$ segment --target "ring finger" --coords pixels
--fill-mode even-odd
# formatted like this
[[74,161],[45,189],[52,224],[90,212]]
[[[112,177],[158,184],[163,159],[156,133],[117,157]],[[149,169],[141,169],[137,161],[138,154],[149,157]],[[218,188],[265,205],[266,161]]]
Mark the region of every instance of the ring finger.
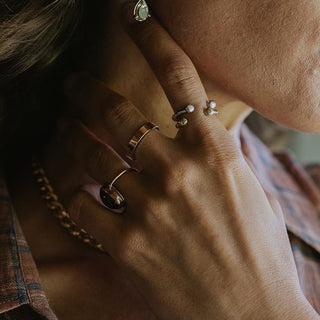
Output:
[[[114,149],[125,159],[129,160],[126,156],[128,149],[128,145],[130,140],[140,127],[148,121],[130,101],[106,87],[103,82],[84,73],[82,74],[72,75],[67,81],[66,92],[73,104],[80,108],[82,112],[81,119],[95,135],[108,144],[112,141]],[[144,137],[142,142],[136,149],[136,158],[145,170],[148,168],[158,154],[159,150],[163,150],[162,146],[167,143],[171,139],[165,137],[156,130],[152,130]]]
[[[100,185],[108,185],[122,172],[130,167],[118,154],[91,134],[89,130],[78,120],[64,120],[58,142],[62,140],[65,150],[85,172]],[[140,192],[145,193],[145,178],[142,172],[128,172],[115,181],[114,186],[122,193],[126,201],[129,205],[133,205],[136,201],[136,195]],[[92,195],[100,204],[104,204],[99,195],[99,186],[89,187],[83,188]],[[76,207],[78,213],[80,213],[76,200],[72,202],[77,204],[71,207]],[[131,189],[135,190],[134,194]]]
[[123,170],[129,168],[129,166],[116,152],[93,136],[87,128],[78,120],[65,120],[60,122],[63,126],[60,133],[59,141],[63,141],[63,143],[65,150],[89,176],[101,185],[107,182],[111,182],[113,178]]

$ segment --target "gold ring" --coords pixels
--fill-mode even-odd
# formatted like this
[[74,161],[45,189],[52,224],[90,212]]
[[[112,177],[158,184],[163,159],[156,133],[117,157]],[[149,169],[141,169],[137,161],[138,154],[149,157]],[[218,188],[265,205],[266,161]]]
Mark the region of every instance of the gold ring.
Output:
[[154,124],[150,122],[147,122],[141,126],[136,132],[129,142],[128,147],[129,151],[128,151],[127,155],[130,160],[135,160],[135,155],[137,148],[142,141],[146,136],[148,134],[152,131],[155,130],[159,130],[159,127]]

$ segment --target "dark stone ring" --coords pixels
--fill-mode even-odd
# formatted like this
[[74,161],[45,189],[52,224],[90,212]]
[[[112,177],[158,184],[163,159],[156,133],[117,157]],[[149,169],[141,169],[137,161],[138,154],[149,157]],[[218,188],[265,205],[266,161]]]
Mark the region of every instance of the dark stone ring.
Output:
[[137,171],[131,168],[130,168],[124,170],[118,175],[115,177],[111,183],[105,183],[100,189],[100,198],[102,202],[105,206],[108,209],[112,212],[117,214],[121,214],[125,212],[126,208],[126,202],[124,197],[121,193],[114,185],[115,182],[126,173],[130,171],[134,171],[136,172]]

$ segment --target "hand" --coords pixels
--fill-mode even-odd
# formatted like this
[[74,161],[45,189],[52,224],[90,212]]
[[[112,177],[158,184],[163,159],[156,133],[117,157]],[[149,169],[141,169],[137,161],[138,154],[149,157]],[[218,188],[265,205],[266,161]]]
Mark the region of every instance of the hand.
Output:
[[[319,319],[301,292],[281,210],[277,201],[264,192],[260,184],[243,157],[234,140],[216,117],[205,117],[202,110],[208,98],[191,61],[153,18],[143,24],[130,24],[130,33],[154,70],[175,112],[190,102],[198,107],[191,116],[188,127],[181,129],[174,140],[154,131],[147,136],[137,150],[137,160],[142,169],[141,173],[128,173],[120,179],[117,185],[126,198],[128,205],[126,213],[120,216],[110,213],[95,200],[93,196],[84,191],[77,193],[69,203],[69,213],[76,223],[94,235],[131,279],[152,310],[159,319],[293,319]],[[74,76],[69,84],[68,94],[73,103],[82,110],[82,122],[74,121],[64,129],[61,135],[68,151],[92,179],[100,184],[110,181],[131,162],[124,156],[123,151],[135,131],[147,120],[129,101],[108,89],[102,82],[88,76]],[[108,145],[113,136],[113,151]]]

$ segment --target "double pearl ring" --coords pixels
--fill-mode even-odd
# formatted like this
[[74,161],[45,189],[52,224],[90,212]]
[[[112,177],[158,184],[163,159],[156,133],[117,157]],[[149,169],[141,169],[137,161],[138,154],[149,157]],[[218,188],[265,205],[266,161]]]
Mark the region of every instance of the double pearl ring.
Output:
[[[190,114],[194,112],[195,110],[195,106],[190,104],[189,105],[181,110],[176,112],[172,117],[172,120],[176,122],[176,128],[180,128],[184,127],[188,125],[189,121],[185,116],[186,114]],[[215,101],[211,100],[207,102],[207,106],[204,110],[204,114],[207,116],[211,116],[212,115],[220,113],[215,109],[217,105]]]

